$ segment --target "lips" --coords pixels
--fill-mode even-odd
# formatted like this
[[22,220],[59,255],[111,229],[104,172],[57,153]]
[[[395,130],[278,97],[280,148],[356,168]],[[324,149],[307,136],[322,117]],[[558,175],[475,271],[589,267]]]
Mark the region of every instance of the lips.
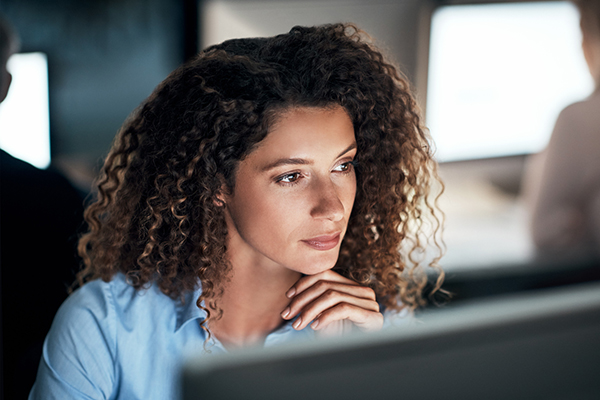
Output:
[[337,246],[340,240],[340,232],[329,235],[323,235],[301,241],[310,247],[314,249],[323,251],[332,249]]

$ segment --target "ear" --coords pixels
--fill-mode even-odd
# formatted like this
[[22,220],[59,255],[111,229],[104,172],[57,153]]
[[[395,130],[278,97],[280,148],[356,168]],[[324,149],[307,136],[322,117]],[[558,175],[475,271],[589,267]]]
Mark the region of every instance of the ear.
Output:
[[226,203],[225,198],[221,189],[215,196],[214,200],[213,201],[216,206],[220,207],[224,207]]
[[221,181],[221,187],[216,194],[214,199],[213,201],[215,205],[219,207],[224,207],[227,202],[228,194],[231,192],[225,182],[225,179],[221,176],[219,176],[219,180]]

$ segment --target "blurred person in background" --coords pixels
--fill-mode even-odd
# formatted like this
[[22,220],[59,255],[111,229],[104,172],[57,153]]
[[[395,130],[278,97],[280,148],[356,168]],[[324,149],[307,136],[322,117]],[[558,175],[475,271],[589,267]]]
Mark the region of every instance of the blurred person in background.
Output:
[[574,2],[579,9],[583,54],[595,83],[595,91],[586,99],[570,105],[563,110],[558,117],[547,148],[539,154],[532,157],[524,181],[524,193],[527,206],[530,211],[530,225],[532,238],[541,255],[562,252],[586,254],[596,257],[600,254],[600,0],[575,0]]
[[[25,399],[35,379],[44,338],[48,331],[55,313],[68,294],[68,287],[72,282],[79,263],[76,257],[76,231],[83,221],[83,197],[64,176],[52,168],[41,170],[12,156],[0,148],[0,261],[3,382],[3,394],[6,399]],[[7,69],[7,62],[10,56],[18,51],[19,39],[12,25],[0,15],[0,102],[6,98],[12,79]]]

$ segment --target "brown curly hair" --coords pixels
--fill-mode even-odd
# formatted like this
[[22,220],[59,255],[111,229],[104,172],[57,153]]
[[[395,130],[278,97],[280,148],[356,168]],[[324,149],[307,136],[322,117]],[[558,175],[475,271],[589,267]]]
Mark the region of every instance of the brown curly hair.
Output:
[[[423,262],[419,260],[431,238],[438,251],[430,265],[436,268],[442,249],[435,236],[440,230],[439,212],[428,200],[431,182],[439,182],[428,137],[421,125],[418,109],[405,80],[364,37],[353,25],[337,24],[314,27],[295,27],[288,33],[269,38],[235,39],[207,48],[194,59],[174,71],[132,115],[119,132],[105,163],[98,185],[98,198],[85,212],[90,231],[80,238],[79,251],[85,266],[78,275],[78,285],[97,277],[109,282],[118,271],[125,274],[133,287],[140,288],[156,283],[164,293],[175,299],[201,285],[203,291],[196,305],[208,312],[202,301],[214,309],[230,271],[227,256],[227,232],[223,209],[217,197],[223,185],[233,189],[237,166],[267,134],[279,115],[291,107],[328,107],[338,104],[345,109],[353,122],[357,144],[357,193],[346,236],[343,240],[335,271],[375,290],[380,303],[387,308],[416,307],[423,303],[422,291],[427,281],[426,273],[414,273]],[[432,221],[430,229],[426,228],[426,221]],[[443,277],[440,269],[438,288]]]

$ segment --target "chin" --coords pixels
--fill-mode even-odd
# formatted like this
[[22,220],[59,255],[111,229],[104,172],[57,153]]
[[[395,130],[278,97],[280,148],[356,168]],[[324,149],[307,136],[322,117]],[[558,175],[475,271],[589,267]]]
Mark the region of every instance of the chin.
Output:
[[308,265],[306,264],[301,265],[297,270],[303,274],[308,275],[315,275],[331,269],[335,266],[338,258],[338,252],[336,252],[335,256],[331,256],[327,257],[322,256],[317,259],[313,259]]

